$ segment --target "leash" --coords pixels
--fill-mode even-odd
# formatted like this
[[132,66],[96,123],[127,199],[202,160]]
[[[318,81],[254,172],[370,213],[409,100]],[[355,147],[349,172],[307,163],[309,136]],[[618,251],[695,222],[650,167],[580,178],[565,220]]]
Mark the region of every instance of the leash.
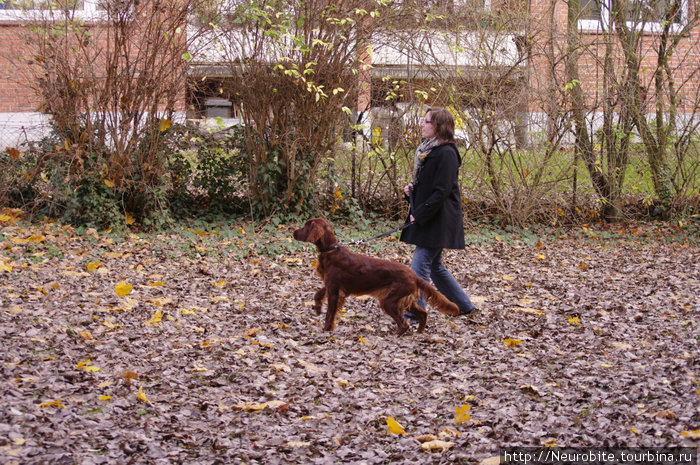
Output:
[[[385,237],[394,233],[403,230],[415,223],[408,221],[402,225],[391,230],[372,237],[358,240],[350,242],[340,242],[320,251],[320,253],[328,252],[334,250],[343,246],[348,246],[361,244],[367,242]],[[409,213],[413,212],[413,190],[409,188],[409,204],[410,208]]]

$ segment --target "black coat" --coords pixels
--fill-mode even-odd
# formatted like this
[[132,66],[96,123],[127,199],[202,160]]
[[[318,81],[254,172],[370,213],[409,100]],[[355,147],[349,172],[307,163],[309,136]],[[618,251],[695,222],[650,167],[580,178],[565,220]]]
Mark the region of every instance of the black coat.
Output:
[[415,219],[415,224],[402,230],[400,241],[426,248],[464,249],[465,245],[464,238],[463,218],[461,206],[461,195],[458,182],[458,174],[461,158],[454,143],[449,142],[439,145],[433,148],[424,160],[423,164],[413,189],[413,204],[415,211],[411,212]]

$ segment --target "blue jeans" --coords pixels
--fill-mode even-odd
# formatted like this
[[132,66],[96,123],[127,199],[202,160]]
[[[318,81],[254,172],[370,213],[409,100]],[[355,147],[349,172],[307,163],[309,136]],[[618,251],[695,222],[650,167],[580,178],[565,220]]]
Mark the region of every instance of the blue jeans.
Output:
[[[461,313],[468,313],[476,309],[468,296],[450,272],[442,263],[442,248],[430,248],[416,247],[412,260],[411,269],[419,276],[429,282],[432,281],[435,286],[447,299],[456,304],[459,308]],[[425,308],[426,303],[422,291],[418,304]]]

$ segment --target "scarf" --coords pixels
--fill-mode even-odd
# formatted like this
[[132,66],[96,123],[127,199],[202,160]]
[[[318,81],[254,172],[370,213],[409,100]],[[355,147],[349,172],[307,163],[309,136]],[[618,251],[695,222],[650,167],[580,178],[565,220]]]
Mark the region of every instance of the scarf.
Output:
[[424,139],[418,147],[415,152],[414,164],[413,177],[412,182],[415,187],[416,184],[425,159],[429,153],[439,142],[437,138],[431,139]]

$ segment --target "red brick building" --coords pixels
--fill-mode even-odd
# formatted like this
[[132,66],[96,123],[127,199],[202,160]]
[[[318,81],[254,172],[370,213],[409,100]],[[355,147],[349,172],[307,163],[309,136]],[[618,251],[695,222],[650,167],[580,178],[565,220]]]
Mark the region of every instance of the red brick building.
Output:
[[[505,12],[520,11],[531,16],[530,24],[489,36],[489,59],[501,69],[517,66],[519,79],[511,83],[516,92],[503,97],[513,99],[512,95],[519,95],[518,112],[529,113],[527,130],[537,132],[549,112],[562,110],[552,101],[547,101],[548,92],[560,92],[565,84],[563,58],[567,42],[568,2],[561,0],[530,0],[524,3],[487,1],[467,6],[467,0],[420,0],[418,6],[428,12],[435,12],[449,18],[451,12],[461,8],[482,8],[493,16]],[[0,136],[0,147],[15,146],[24,140],[38,138],[46,128],[49,120],[41,111],[41,100],[32,89],[33,77],[26,64],[29,57],[25,25],[46,15],[46,9],[24,10],[17,7],[28,2],[0,0]],[[668,67],[672,72],[675,88],[680,94],[679,113],[694,114],[700,100],[700,30],[697,19],[697,4],[688,0],[630,0],[630,21],[634,20],[642,41],[641,51],[643,96],[649,94],[654,85],[653,72],[656,67],[656,52],[663,29],[662,17],[671,18],[670,36],[677,43]],[[613,0],[580,0],[581,15],[576,19],[583,47],[579,62],[580,83],[590,102],[599,99],[604,85],[602,61],[606,45],[605,30],[610,30]],[[419,66],[423,45],[408,41],[393,47],[388,42],[375,44],[371,72],[361,73],[364,83],[361,87],[357,109],[364,112],[369,105],[381,105],[381,99],[373,98],[372,89],[376,89],[387,76],[420,81],[439,80],[440,73],[426,72],[425,61]],[[467,23],[460,34],[461,47],[446,50],[432,67],[443,67],[450,72],[467,69],[475,77],[467,85],[480,85],[484,58],[476,51],[483,43],[483,30],[478,36]],[[83,0],[73,14],[87,23],[98,21],[102,14],[99,0]],[[620,66],[622,56],[618,49],[614,66]],[[204,62],[202,68],[213,69],[214,62]],[[54,18],[60,19],[63,13],[53,11]],[[401,7],[401,1],[395,1],[397,8]],[[41,5],[45,3],[37,1],[30,4]],[[532,53],[523,54],[526,48]]]

